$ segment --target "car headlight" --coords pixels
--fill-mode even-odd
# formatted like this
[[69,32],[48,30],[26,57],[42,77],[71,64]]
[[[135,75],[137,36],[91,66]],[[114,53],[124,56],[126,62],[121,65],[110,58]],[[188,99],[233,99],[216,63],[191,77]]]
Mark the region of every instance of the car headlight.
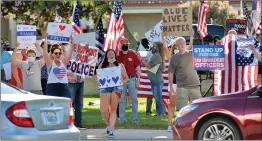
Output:
[[198,107],[198,105],[190,105],[192,104],[188,105],[182,108],[179,112],[177,116],[177,117],[181,117],[187,114],[192,111]]

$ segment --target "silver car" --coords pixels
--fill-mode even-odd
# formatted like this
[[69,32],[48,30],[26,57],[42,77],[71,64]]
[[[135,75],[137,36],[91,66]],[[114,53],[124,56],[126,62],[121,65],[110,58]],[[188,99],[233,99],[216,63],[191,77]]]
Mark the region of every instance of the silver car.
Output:
[[61,140],[80,140],[80,131],[74,126],[73,121],[73,110],[71,100],[67,98],[49,96],[39,95],[34,94],[9,85],[5,83],[1,82],[1,127],[0,125],[1,133],[1,139],[4,140]]

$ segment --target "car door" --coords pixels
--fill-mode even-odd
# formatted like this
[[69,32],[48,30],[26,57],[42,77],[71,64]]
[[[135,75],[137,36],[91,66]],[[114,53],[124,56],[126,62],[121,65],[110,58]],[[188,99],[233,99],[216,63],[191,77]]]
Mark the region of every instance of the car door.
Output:
[[249,140],[261,140],[262,138],[262,121],[261,123],[262,116],[262,98],[258,91],[256,91],[249,95],[246,101],[245,112],[245,124],[244,124],[248,135],[246,139]]

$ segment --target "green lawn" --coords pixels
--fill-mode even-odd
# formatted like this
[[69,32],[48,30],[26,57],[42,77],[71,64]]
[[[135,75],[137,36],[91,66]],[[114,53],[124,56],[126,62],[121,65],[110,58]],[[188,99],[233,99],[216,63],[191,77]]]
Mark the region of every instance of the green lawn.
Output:
[[[145,113],[146,109],[146,98],[139,98],[139,116],[140,124],[138,125],[133,125],[131,122],[131,108],[127,108],[126,112],[126,116],[128,123],[122,126],[117,123],[117,124],[116,128],[121,129],[121,128],[130,129],[140,128],[141,129],[167,129],[167,117],[166,119],[162,119],[159,117],[155,117],[153,116],[154,114],[151,116],[147,116]],[[91,128],[105,128],[106,126],[104,122],[100,113],[99,105],[91,106],[87,104],[92,101],[99,100],[99,98],[97,97],[85,97],[84,100],[83,118],[82,119],[83,121],[83,125],[90,129]],[[153,102],[152,108],[152,112],[155,113],[155,105]]]

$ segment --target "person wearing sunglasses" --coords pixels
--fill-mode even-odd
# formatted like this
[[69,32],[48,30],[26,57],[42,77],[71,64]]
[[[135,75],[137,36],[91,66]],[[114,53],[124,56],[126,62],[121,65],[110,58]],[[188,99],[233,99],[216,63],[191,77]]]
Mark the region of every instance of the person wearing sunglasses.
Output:
[[[21,69],[22,73],[23,81],[22,88],[35,94],[42,94],[41,81],[41,68],[45,63],[44,59],[41,59],[36,61],[36,52],[34,49],[30,48],[28,48],[26,53],[27,57],[27,60],[25,61],[19,60],[17,56],[17,53],[13,53],[12,56],[12,64]],[[38,43],[35,43],[35,46],[41,54],[43,54],[43,52],[42,48],[39,47]],[[19,44],[20,43],[17,43],[17,47],[15,48],[14,52],[17,52]]]
[[50,56],[47,50],[47,41],[45,38],[44,45],[44,49],[43,56],[46,63],[47,68],[48,72],[48,77],[46,93],[47,95],[54,96],[64,97],[71,98],[71,95],[69,90],[68,85],[67,68],[66,67],[70,60],[72,55],[73,47],[73,43],[72,45],[73,40],[71,36],[71,41],[69,50],[66,56],[64,58],[62,55],[62,49],[60,45],[58,44],[53,44],[51,47]]

